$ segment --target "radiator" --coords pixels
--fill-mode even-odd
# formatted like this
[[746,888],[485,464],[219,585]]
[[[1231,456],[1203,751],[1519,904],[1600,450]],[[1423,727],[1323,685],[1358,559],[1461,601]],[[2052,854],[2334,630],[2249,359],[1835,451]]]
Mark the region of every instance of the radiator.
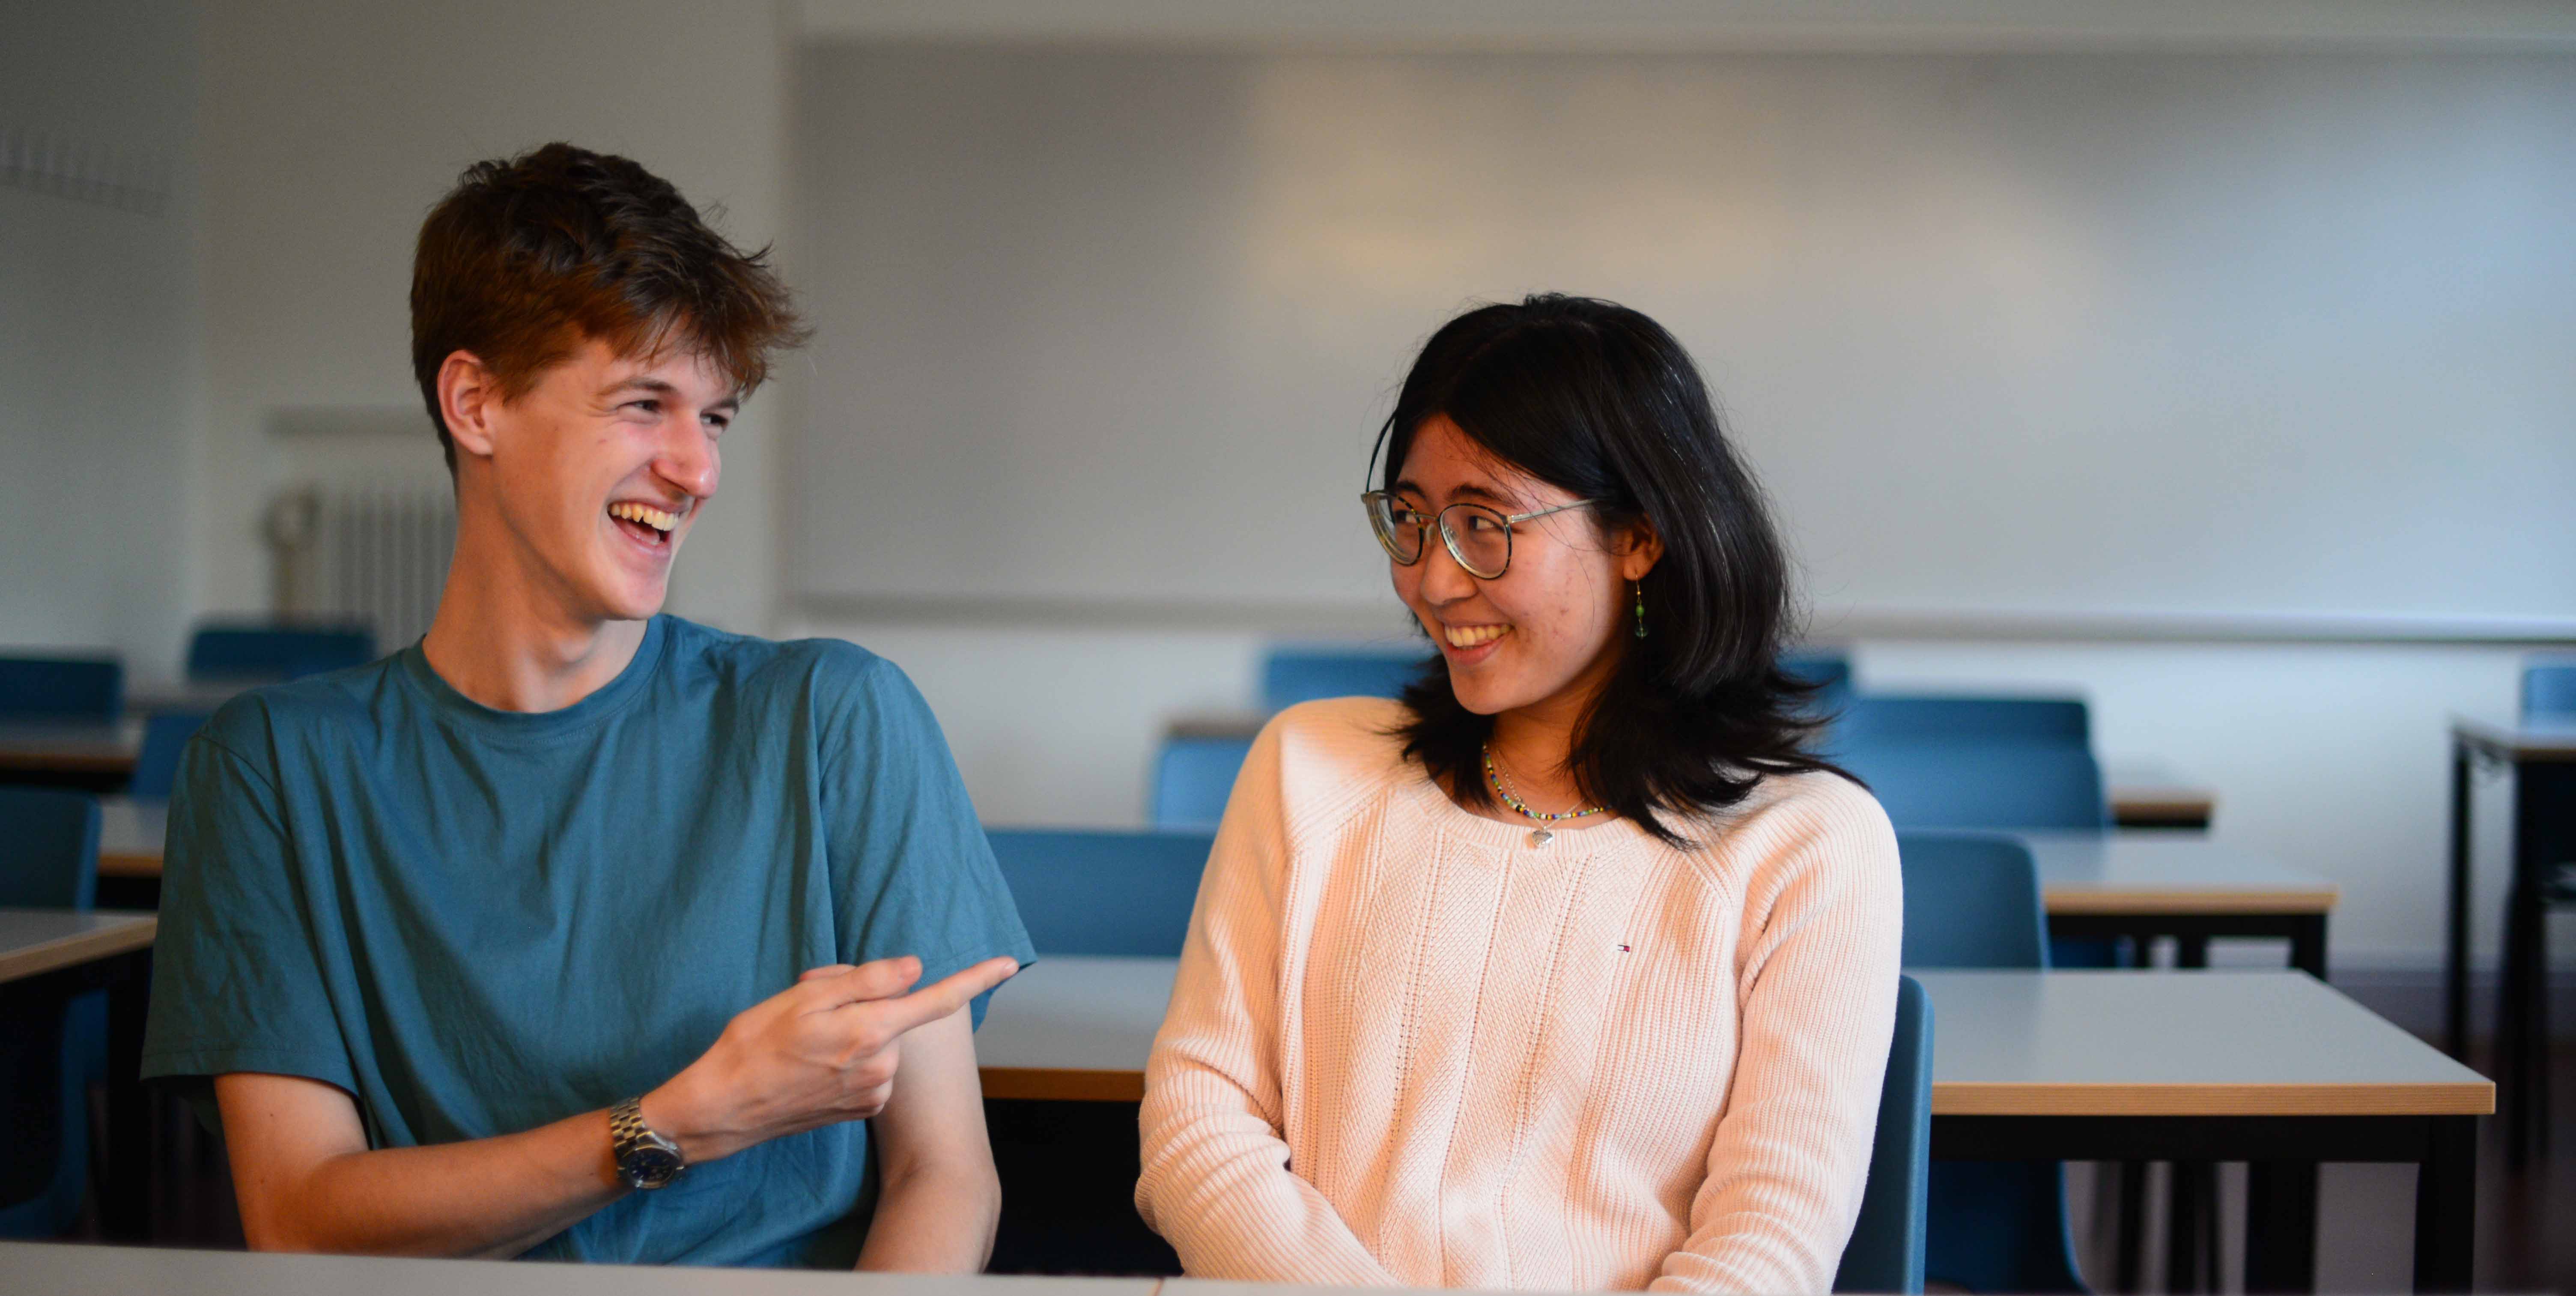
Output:
[[452,494],[444,489],[384,488],[325,489],[307,486],[281,494],[269,506],[265,528],[274,560],[274,605],[281,619],[360,620],[372,626],[381,651],[405,646],[425,632],[435,612],[455,541],[456,522]]

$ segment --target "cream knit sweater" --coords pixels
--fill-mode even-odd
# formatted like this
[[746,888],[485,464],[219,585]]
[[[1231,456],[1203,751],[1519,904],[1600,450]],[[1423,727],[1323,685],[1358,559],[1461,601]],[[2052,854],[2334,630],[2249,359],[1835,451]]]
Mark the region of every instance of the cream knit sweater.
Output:
[[1722,819],[1687,825],[1700,849],[1677,852],[1624,821],[1565,832],[1534,848],[1527,829],[1468,815],[1399,752],[1396,702],[1347,698],[1292,707],[1265,728],[1237,781],[1197,900],[1171,1004],[1148,1065],[1137,1206],[1195,1277],[1317,1283],[1581,1290],[1827,1291],[1859,1206],[1892,1024],[1901,932],[1901,887],[1892,830],[1869,794],[1830,774],[1768,779]]

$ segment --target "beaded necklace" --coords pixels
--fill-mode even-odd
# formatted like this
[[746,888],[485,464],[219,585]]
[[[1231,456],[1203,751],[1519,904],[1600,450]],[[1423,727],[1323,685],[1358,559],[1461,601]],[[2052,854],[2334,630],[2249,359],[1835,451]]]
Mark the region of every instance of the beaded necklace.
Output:
[[1501,772],[1488,744],[1482,747],[1484,770],[1491,788],[1507,807],[1542,826],[1533,829],[1529,836],[1529,842],[1533,847],[1545,845],[1554,835],[1544,824],[1604,813],[1605,807],[1597,806],[1560,812],[1541,812],[1531,809],[1517,794],[1507,775]]

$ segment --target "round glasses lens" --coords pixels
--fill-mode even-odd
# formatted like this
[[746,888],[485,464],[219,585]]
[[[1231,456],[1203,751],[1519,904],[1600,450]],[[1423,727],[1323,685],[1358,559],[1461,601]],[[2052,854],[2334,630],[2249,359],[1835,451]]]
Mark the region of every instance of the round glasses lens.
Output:
[[1490,579],[1500,576],[1508,566],[1511,550],[1510,525],[1503,515],[1480,506],[1462,505],[1453,507],[1441,516],[1444,533],[1464,567],[1477,576]]
[[1367,502],[1371,523],[1381,542],[1397,562],[1407,564],[1419,560],[1423,529],[1409,516],[1409,510],[1395,499],[1373,496]]

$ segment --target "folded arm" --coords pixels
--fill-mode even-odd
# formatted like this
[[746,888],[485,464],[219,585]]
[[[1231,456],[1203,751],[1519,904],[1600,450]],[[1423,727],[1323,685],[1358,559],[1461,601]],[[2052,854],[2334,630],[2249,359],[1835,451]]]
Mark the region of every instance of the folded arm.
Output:
[[1338,1285],[1402,1285],[1374,1257],[1318,1189],[1290,1168],[1290,1149],[1280,1134],[1281,941],[1286,842],[1277,799],[1278,736],[1267,731],[1250,753],[1219,831],[1190,925],[1169,1010],[1148,1062],[1146,1095],[1141,1112],[1142,1170],[1135,1200],[1145,1221],[1171,1243],[1190,1277]]
[[1653,1291],[1827,1291],[1860,1205],[1893,1023],[1901,944],[1902,900],[1893,836],[1875,812],[1812,840],[1759,925],[1746,933],[1740,963],[1738,1059],[1727,1106],[1709,1153],[1706,1177],[1692,1203],[1690,1234],[1681,1249],[1666,1257]]

